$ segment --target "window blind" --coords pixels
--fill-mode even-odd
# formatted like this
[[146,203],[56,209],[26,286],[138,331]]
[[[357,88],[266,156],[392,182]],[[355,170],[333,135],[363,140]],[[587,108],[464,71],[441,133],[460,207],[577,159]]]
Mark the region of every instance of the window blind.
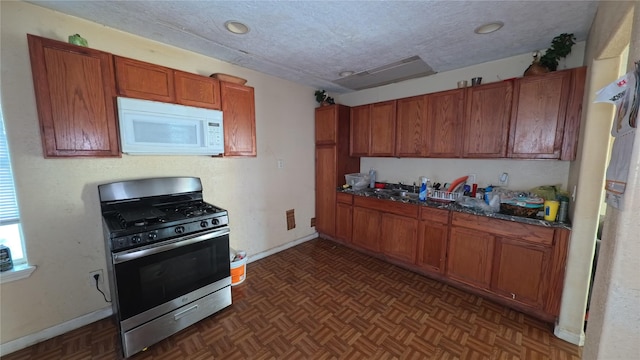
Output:
[[19,213],[16,199],[14,183],[10,160],[10,158],[3,118],[0,112],[0,225],[6,225],[19,223]]

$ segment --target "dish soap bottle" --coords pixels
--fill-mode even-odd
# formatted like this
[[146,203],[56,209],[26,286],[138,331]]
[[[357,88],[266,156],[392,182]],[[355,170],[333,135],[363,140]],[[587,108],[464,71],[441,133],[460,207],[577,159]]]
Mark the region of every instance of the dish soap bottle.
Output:
[[428,179],[424,176],[420,178],[421,182],[421,185],[419,195],[419,201],[426,201],[428,193],[427,186]]
[[370,188],[375,188],[376,178],[376,170],[373,168],[371,168],[369,172],[370,182]]

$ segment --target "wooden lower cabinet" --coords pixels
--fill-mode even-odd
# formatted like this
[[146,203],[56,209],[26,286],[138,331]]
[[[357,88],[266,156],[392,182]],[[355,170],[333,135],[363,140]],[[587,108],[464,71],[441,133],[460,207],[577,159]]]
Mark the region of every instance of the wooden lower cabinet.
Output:
[[381,235],[380,244],[382,253],[386,256],[390,258],[411,264],[415,263],[416,256],[417,236],[418,220],[398,215],[384,213],[381,217]]
[[337,237],[344,241],[351,234],[350,242],[354,247],[376,253],[379,257],[388,259],[411,270],[431,274],[436,278],[478,294],[503,303],[547,321],[552,321],[558,317],[563,286],[570,230],[540,226],[446,210],[357,196],[353,196],[353,208],[350,199],[337,202]]
[[551,248],[515,239],[496,237],[491,287],[493,292],[516,301],[538,308],[543,307],[548,286],[549,272],[551,260]]
[[416,261],[416,265],[425,270],[439,273],[443,273],[445,268],[446,250],[449,231],[448,221],[449,215],[449,211],[445,210],[422,207],[420,221],[418,225],[418,243]]
[[382,214],[379,211],[361,207],[355,206],[353,208],[353,232],[352,243],[362,248],[375,252],[380,252],[380,247],[379,243],[380,235],[380,227]]
[[458,281],[484,289],[489,289],[491,278],[494,245],[494,237],[487,233],[480,232],[476,230],[455,226],[451,228],[447,258],[447,276]]
[[337,197],[335,227],[335,237],[339,240],[346,242],[350,242],[352,238],[353,211],[352,202],[353,195],[338,192]]

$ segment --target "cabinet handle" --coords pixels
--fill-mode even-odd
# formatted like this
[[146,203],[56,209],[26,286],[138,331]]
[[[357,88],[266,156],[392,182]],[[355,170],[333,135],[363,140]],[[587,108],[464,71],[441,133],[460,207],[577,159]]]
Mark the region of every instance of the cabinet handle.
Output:
[[516,298],[516,294],[515,293],[511,293],[512,299],[515,299]]

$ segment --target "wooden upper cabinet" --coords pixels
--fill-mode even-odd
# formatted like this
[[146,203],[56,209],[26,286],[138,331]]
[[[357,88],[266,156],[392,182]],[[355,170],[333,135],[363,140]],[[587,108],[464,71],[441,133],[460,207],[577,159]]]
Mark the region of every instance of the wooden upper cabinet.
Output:
[[353,107],[350,110],[350,156],[369,156],[369,149],[371,134],[371,121],[370,117],[371,109],[371,105],[363,105],[359,106]]
[[212,78],[176,70],[174,70],[175,94],[177,103],[183,105],[220,110],[221,109],[220,86],[219,80]]
[[256,126],[254,96],[254,88],[247,86],[221,81],[220,81],[223,116],[224,138],[225,156],[256,156],[257,152],[256,145]]
[[350,156],[393,156],[395,152],[396,116],[396,100],[353,107],[351,109]]
[[582,109],[586,78],[586,67],[579,67],[571,70],[572,74],[570,94],[567,106],[561,154],[560,160],[575,160],[577,151],[579,133],[582,114]]
[[44,153],[44,157],[120,157],[115,111],[115,87],[111,54],[92,49],[27,34],[31,65]]
[[466,88],[467,104],[465,121],[463,126],[464,142],[463,156],[470,158],[506,158],[509,128],[513,91],[513,81],[504,81]]
[[115,64],[116,80],[118,95],[126,97],[148,100],[172,103],[176,102],[174,82],[174,74],[172,69],[157,65],[128,58],[118,56],[114,56]]
[[512,158],[559,159],[561,153],[565,122],[565,118],[571,83],[571,70],[565,70],[534,76],[528,76],[515,80],[514,97],[509,139],[508,156]]
[[335,106],[322,106],[315,109],[315,141],[316,145],[332,144],[336,144],[337,140],[338,121],[339,117],[337,113],[340,107]]
[[396,102],[395,100],[389,101],[377,103],[371,105],[371,127],[370,156],[394,156],[395,152],[396,126]]
[[446,91],[430,94],[426,97],[428,101],[426,106],[427,114],[426,148],[427,146],[426,156],[430,157],[451,158],[460,157],[462,154],[462,142],[463,122],[465,114],[464,109],[465,104],[464,99],[465,94],[464,89]]
[[395,154],[399,157],[424,157],[427,151],[425,144],[426,129],[428,125],[427,120],[427,95],[418,96],[400,99],[397,100],[396,131],[396,145]]

